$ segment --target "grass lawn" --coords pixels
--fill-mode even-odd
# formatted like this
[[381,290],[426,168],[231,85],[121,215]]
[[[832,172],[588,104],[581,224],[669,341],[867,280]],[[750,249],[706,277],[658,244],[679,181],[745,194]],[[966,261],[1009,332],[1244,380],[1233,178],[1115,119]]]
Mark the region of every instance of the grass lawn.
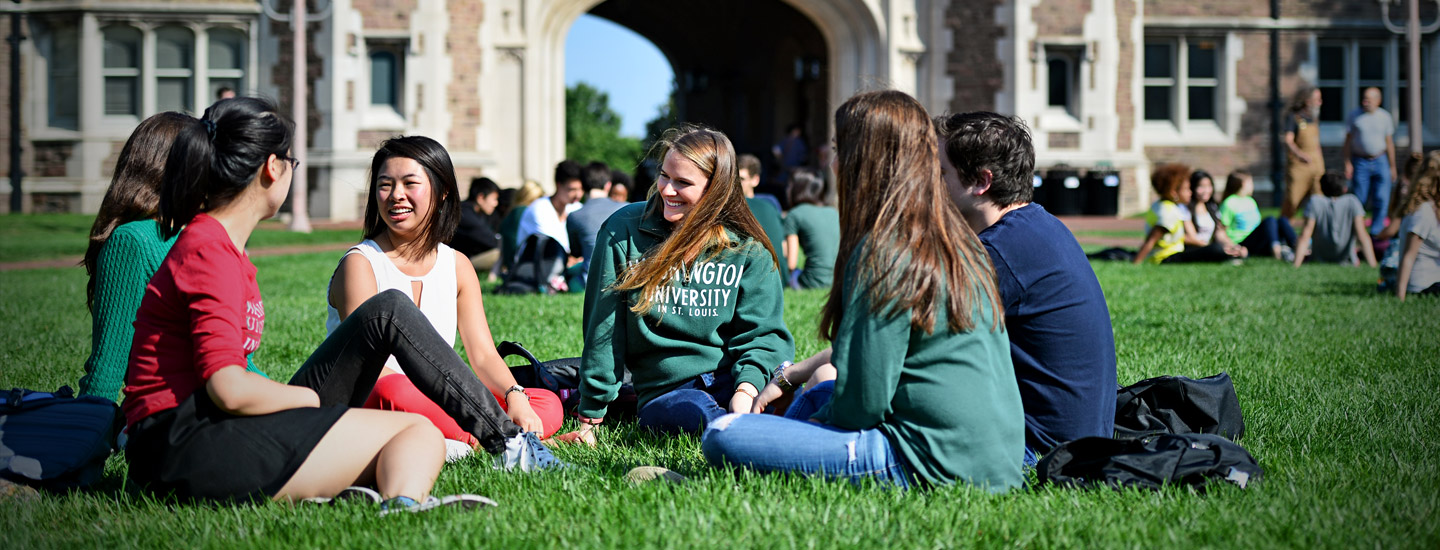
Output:
[[[1083,491],[1035,488],[994,496],[964,487],[904,492],[785,476],[766,477],[707,468],[694,438],[657,439],[623,426],[604,428],[600,449],[565,448],[556,452],[580,470],[526,475],[492,471],[483,456],[444,468],[436,492],[473,492],[493,497],[502,507],[470,514],[445,510],[418,516],[375,518],[373,509],[299,507],[266,503],[218,507],[160,502],[125,490],[125,461],[115,456],[97,490],[0,504],[0,538],[29,547],[489,547],[799,547],[925,548],[962,546],[1089,547],[1440,547],[1436,518],[1440,501],[1440,399],[1440,338],[1435,337],[1440,299],[1414,299],[1402,304],[1373,292],[1374,270],[1311,265],[1298,271],[1270,260],[1253,260],[1242,266],[1140,266],[1095,263],[1113,318],[1122,384],[1165,373],[1199,377],[1227,370],[1235,380],[1248,425],[1243,443],[1267,470],[1263,481],[1247,490]],[[77,381],[90,345],[82,269],[64,268],[5,272],[0,302],[0,387],[52,388]],[[255,361],[276,378],[286,379],[324,336],[323,288],[339,253],[256,257],[267,313],[267,334]],[[580,355],[581,296],[486,298],[487,312],[497,338],[520,341],[544,358]],[[825,291],[786,292],[786,318],[803,356],[825,345],[814,335]],[[621,476],[632,466],[665,465],[691,478],[684,486],[628,485]],[[22,232],[7,224],[2,242],[36,237],[46,224],[32,216]]]

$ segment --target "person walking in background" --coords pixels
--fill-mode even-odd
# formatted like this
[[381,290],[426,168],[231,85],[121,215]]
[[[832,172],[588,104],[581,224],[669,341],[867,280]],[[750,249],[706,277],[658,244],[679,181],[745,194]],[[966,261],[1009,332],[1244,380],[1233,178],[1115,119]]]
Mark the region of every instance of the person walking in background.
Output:
[[659,140],[660,170],[649,201],[623,207],[604,224],[597,239],[584,299],[584,348],[580,370],[578,417],[583,427],[559,437],[561,441],[595,444],[595,427],[604,420],[619,391],[624,370],[629,369],[638,398],[638,424],[643,429],[669,434],[695,433],[726,412],[748,412],[773,368],[794,358],[794,341],[784,322],[783,290],[778,258],[745,202],[738,178],[733,146],[722,132],[699,126],[685,125],[667,131]]
[[605,163],[596,161],[586,166],[582,172],[582,184],[587,195],[580,209],[570,214],[566,222],[567,233],[571,246],[570,253],[572,257],[580,257],[582,261],[577,267],[579,284],[584,285],[588,263],[593,253],[596,237],[602,225],[613,213],[625,205],[608,197],[612,189],[612,171]]
[[1326,172],[1320,141],[1318,114],[1323,101],[1320,89],[1304,85],[1292,99],[1285,125],[1285,142],[1288,154],[1286,170],[1286,195],[1281,210],[1281,217],[1288,220],[1293,217],[1307,198],[1319,192],[1319,178]]
[[[860,483],[866,479],[902,488],[963,483],[993,492],[1003,492],[1023,484],[1024,416],[991,265],[980,241],[951,204],[940,173],[935,130],[920,102],[899,91],[880,91],[851,96],[836,112],[839,196],[842,234],[838,265],[843,266],[821,314],[821,333],[833,342],[832,362],[838,377],[806,393],[824,392],[830,395],[813,414],[792,404],[785,417],[761,414],[731,414],[713,421],[702,436],[701,449],[711,466],[742,468],[764,473],[792,472]],[[797,364],[778,369],[749,412],[758,412],[812,374]]]
[[1219,209],[1219,219],[1230,241],[1247,248],[1249,257],[1268,255],[1286,262],[1292,262],[1297,238],[1287,218],[1263,217],[1253,196],[1253,177],[1246,171],[1235,171],[1228,176],[1222,202]]
[[1377,265],[1370,236],[1364,223],[1364,209],[1357,197],[1347,192],[1346,180],[1338,174],[1328,173],[1321,178],[1322,195],[1311,196],[1305,210],[1303,228],[1300,235],[1293,265],[1297,267],[1307,261],[1353,265],[1357,262],[1355,245],[1358,241],[1365,262],[1372,267]]
[[488,278],[500,259],[501,251],[501,238],[497,231],[498,224],[495,215],[499,202],[500,189],[496,183],[488,178],[481,177],[472,180],[467,199],[460,204],[460,218],[454,236],[448,244],[466,256],[477,274],[484,274]]
[[[744,154],[738,156],[738,177],[746,202],[753,217],[757,220],[771,244],[771,248],[782,258],[788,258],[791,252],[786,249],[786,231],[781,211],[773,197],[759,197],[755,191],[760,183],[761,162],[755,155]],[[782,281],[790,281],[789,269],[786,262],[782,260],[780,267]]]
[[[384,141],[372,160],[364,227],[365,240],[345,252],[328,284],[326,332],[333,335],[354,311],[373,296],[388,290],[398,290],[413,302],[446,345],[437,351],[451,356],[458,328],[472,372],[460,375],[480,382],[494,401],[514,425],[545,438],[559,429],[564,414],[559,397],[546,389],[520,387],[496,349],[486,314],[479,279],[465,255],[443,244],[456,229],[463,210],[458,203],[458,190],[450,157],[440,144],[424,136],[403,136]],[[396,357],[388,358],[364,404],[366,408],[412,412],[425,416],[445,435],[450,460],[462,458],[480,443],[416,385]]]
[[1394,135],[1395,123],[1390,113],[1381,107],[1382,93],[1378,87],[1369,87],[1364,90],[1361,107],[1349,113],[1346,123],[1347,132],[1343,150],[1345,161],[1345,176],[1351,183],[1351,190],[1372,219],[1368,230],[1371,235],[1379,234],[1386,224],[1392,182],[1396,179]]
[[[784,248],[788,267],[791,271],[790,286],[797,289],[822,288],[831,286],[840,237],[838,210],[824,203],[825,183],[818,170],[801,168],[791,173],[789,202],[793,207],[784,220],[786,239]],[[802,251],[805,255],[804,270],[799,269],[799,257]]]

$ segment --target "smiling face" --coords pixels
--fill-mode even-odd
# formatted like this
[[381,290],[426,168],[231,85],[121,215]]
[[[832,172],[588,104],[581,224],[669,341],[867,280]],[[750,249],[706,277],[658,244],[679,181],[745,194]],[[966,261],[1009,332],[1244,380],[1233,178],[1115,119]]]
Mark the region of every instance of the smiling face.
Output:
[[1207,203],[1212,199],[1214,190],[1213,183],[1210,178],[1203,178],[1197,184],[1193,193],[1196,202]]
[[656,182],[656,191],[662,199],[664,220],[673,224],[680,222],[701,199],[707,186],[708,178],[700,168],[676,152],[672,150],[667,152],[661,166]]
[[418,162],[410,158],[396,157],[385,161],[376,179],[375,192],[382,219],[392,233],[403,236],[418,237],[428,222],[434,207],[433,185],[428,174]]

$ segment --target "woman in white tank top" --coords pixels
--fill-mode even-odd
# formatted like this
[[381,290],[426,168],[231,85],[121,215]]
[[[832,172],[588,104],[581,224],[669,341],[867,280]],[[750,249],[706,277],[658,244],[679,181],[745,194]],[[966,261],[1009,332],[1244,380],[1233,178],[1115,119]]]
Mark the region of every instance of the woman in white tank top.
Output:
[[[389,139],[376,154],[371,168],[369,192],[364,220],[366,240],[347,251],[329,282],[327,332],[334,330],[355,308],[382,290],[398,289],[412,299],[447,343],[453,346],[457,329],[473,371],[505,409],[511,420],[525,431],[539,432],[545,438],[558,429],[564,417],[560,398],[548,390],[519,387],[496,349],[485,314],[479,280],[467,258],[443,243],[453,236],[459,220],[459,193],[449,156],[439,144],[428,138],[413,136]],[[460,429],[455,422],[408,381],[401,366],[391,356],[365,407],[417,412],[430,418],[448,439],[475,445],[474,437]]]

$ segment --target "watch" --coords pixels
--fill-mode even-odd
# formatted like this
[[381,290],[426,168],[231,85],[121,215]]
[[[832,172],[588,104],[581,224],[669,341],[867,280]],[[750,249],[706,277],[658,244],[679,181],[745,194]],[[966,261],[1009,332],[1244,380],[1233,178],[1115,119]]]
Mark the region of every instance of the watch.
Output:
[[772,374],[772,379],[781,390],[787,392],[793,391],[797,386],[789,381],[785,376],[784,370],[793,365],[792,361],[785,361],[776,367]]
[[503,396],[508,402],[508,396],[512,393],[518,392],[522,396],[529,400],[529,396],[525,393],[525,389],[522,385],[516,384],[507,389]]

